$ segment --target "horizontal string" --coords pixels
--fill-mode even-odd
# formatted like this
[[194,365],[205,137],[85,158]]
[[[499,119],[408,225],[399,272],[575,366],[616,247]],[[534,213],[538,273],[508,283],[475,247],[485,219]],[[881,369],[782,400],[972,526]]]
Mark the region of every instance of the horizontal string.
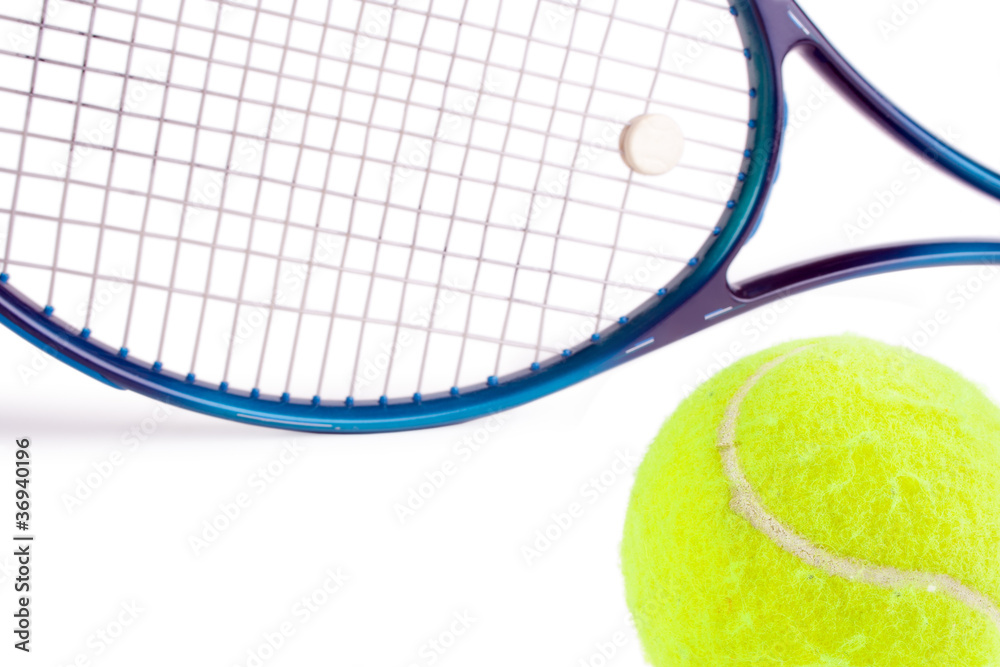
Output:
[[[396,321],[370,317],[364,317],[343,313],[333,313],[305,308],[298,308],[278,303],[269,303],[195,291],[177,287],[169,288],[139,280],[125,279],[120,276],[90,273],[67,268],[54,267],[20,260],[9,260],[10,265],[25,268],[65,274],[162,291],[244,307],[262,308],[267,310],[368,323],[392,327],[396,325]],[[596,313],[561,308],[523,300],[476,293],[451,286],[445,286],[446,291],[488,299],[547,309],[592,319]],[[470,339],[533,350],[538,349],[534,343],[523,343],[511,340],[503,340],[469,333]],[[400,325],[402,329],[454,336],[458,338],[464,337],[462,332],[422,326],[410,323]],[[398,281],[398,278],[341,268],[337,271]],[[543,346],[542,351],[554,354],[562,353],[563,349]],[[434,283],[420,283],[413,280],[407,283],[434,287]],[[608,322],[617,321],[612,317],[601,317]]]

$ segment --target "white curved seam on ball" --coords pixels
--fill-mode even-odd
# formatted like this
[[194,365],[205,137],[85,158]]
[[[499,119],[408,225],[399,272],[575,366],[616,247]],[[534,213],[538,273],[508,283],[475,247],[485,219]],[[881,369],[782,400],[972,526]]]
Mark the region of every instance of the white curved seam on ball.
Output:
[[834,576],[877,586],[886,589],[914,588],[945,594],[988,618],[1000,632],[1000,608],[987,596],[965,585],[948,575],[906,571],[890,567],[879,566],[856,559],[838,556],[815,545],[786,526],[769,512],[746,478],[736,452],[736,424],[742,402],[763,376],[789,358],[812,346],[804,346],[765,363],[731,398],[719,431],[717,445],[720,450],[724,471],[732,490],[731,509],[746,520],[757,530],[777,546],[807,564]]

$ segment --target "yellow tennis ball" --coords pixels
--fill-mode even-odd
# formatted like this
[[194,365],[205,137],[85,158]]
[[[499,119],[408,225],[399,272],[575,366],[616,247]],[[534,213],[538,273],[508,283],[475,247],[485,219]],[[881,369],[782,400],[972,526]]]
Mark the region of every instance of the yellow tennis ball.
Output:
[[854,336],[789,343],[742,360],[697,389],[666,423],[640,467],[628,510],[621,555],[628,601],[649,662],[657,667],[699,666],[990,667],[1000,666],[1000,411],[975,386],[947,368],[915,353]]

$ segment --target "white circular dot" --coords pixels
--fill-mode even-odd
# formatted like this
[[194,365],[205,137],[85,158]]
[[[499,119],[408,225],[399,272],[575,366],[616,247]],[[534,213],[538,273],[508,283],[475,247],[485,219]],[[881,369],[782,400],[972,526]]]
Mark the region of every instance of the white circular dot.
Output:
[[620,142],[621,154],[627,166],[635,172],[646,175],[664,175],[678,165],[684,150],[684,135],[679,125],[670,117],[658,114],[646,114],[633,119],[622,132]]

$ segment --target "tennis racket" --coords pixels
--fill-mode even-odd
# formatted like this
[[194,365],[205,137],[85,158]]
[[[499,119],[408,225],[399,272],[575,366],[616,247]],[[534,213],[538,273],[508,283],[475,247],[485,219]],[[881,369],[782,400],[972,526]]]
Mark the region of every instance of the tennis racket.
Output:
[[107,384],[197,411],[252,424],[319,432],[391,431],[443,425],[504,410],[566,387],[777,298],[849,278],[903,269],[1000,260],[1000,243],[980,239],[911,243],[848,252],[730,284],[726,271],[762,216],[776,173],[785,117],[781,65],[794,48],[884,130],[972,187],[1000,198],[1000,176],[947,146],[892,105],[847,64],[793,0],[607,0],[591,2],[468,0],[44,0],[4,4],[0,16],[0,320],[35,345]]

